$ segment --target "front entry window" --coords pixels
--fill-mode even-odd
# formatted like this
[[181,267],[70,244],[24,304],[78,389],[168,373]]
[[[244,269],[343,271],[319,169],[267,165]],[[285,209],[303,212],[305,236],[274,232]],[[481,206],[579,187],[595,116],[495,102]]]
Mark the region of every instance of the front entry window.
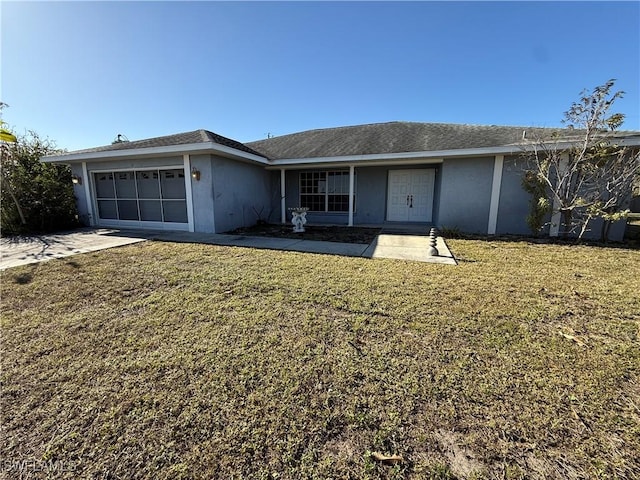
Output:
[[[300,206],[308,208],[310,211],[321,212],[348,212],[349,206],[349,170],[343,171],[322,171],[300,172]],[[354,195],[354,207],[355,205],[355,193]]]
[[100,219],[164,222],[187,223],[185,175],[183,169],[139,170],[94,173],[98,211]]

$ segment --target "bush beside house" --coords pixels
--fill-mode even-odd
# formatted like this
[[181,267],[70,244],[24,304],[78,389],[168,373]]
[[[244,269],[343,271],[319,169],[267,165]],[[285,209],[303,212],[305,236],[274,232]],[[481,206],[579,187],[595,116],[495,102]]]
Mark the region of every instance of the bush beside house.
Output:
[[6,142],[2,144],[1,162],[2,172],[2,186],[0,216],[0,228],[3,236],[16,234],[49,232],[73,228],[79,225],[70,167],[65,165],[41,163],[40,158],[59,152],[52,141],[40,138],[35,132],[30,132],[24,136],[18,137],[16,142]]

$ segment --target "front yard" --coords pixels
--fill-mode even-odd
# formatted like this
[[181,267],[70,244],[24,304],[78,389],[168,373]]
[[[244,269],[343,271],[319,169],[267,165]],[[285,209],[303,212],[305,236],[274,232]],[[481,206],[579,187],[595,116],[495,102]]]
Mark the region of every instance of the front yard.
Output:
[[[56,478],[145,479],[452,478],[640,478],[640,250],[537,244],[520,241],[451,240],[449,245],[461,264],[456,267],[424,263],[340,257],[200,245],[150,242],[7,270],[2,274],[0,478]],[[390,466],[377,461],[372,452],[403,457]]]

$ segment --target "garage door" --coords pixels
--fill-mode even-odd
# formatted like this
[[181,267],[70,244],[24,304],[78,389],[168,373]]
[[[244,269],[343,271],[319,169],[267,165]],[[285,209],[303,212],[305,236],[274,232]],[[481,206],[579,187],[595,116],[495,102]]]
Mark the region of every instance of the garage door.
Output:
[[93,173],[93,177],[96,196],[96,204],[99,224],[105,226],[132,226],[154,228],[188,229],[185,175],[183,169],[154,169],[148,170],[111,171]]

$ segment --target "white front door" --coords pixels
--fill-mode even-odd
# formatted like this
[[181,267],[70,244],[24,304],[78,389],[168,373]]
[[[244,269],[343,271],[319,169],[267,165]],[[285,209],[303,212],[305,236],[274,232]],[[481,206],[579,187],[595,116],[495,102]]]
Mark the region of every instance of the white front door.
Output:
[[390,170],[388,180],[387,221],[422,222],[431,222],[432,218],[434,185],[435,181],[435,169],[412,169],[410,170]]

